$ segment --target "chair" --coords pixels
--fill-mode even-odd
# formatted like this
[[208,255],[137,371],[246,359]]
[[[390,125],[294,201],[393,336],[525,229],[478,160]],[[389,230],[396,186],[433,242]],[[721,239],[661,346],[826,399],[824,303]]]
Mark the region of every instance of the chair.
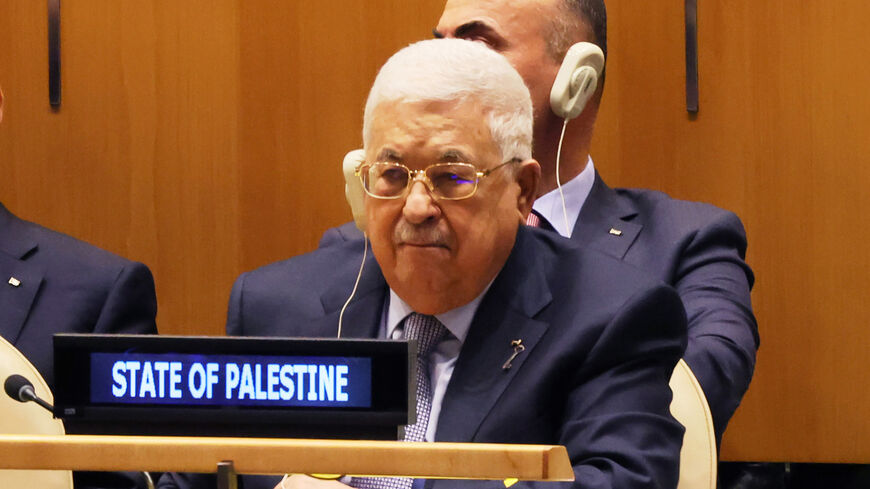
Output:
[[[0,396],[0,433],[9,434],[32,434],[61,435],[65,433],[62,422],[33,402],[22,403],[12,399],[3,393]],[[12,345],[0,336],[0,382],[4,382],[9,375],[16,374],[22,375],[32,382],[37,395],[48,402],[53,403],[52,393],[42,377],[33,365]],[[46,471],[0,470],[0,487],[5,488],[28,487],[54,489],[73,489],[72,471]]]
[[685,432],[680,457],[680,467],[678,489],[715,489],[717,480],[717,452],[713,421],[703,390],[688,365],[681,359],[675,367],[670,381],[673,397],[670,409],[675,419],[685,427]]

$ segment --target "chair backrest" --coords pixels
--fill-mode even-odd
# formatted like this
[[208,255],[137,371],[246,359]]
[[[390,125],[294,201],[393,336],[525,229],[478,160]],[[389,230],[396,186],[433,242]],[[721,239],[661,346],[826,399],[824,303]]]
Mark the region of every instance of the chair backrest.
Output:
[[675,419],[685,427],[685,432],[680,457],[680,468],[678,489],[715,489],[717,478],[717,457],[716,442],[712,416],[703,391],[695,376],[684,360],[680,360],[674,369],[670,382],[670,386],[673,392],[673,398],[670,409]]
[[[0,434],[34,434],[61,435],[65,434],[62,422],[33,402],[22,403],[12,399],[3,392],[0,396]],[[48,402],[53,403],[52,393],[42,377],[33,365],[12,345],[0,336],[0,382],[4,382],[9,375],[16,374],[22,375],[32,382],[37,395]],[[26,487],[56,489],[72,489],[73,485],[71,471],[61,471],[0,470],[0,488]]]

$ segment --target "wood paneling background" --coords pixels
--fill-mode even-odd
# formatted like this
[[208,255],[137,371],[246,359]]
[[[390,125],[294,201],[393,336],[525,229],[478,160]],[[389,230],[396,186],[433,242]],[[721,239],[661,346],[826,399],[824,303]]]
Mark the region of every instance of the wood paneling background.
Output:
[[[17,214],[150,265],[158,284],[160,331],[177,334],[222,334],[229,287],[240,272],[312,249],[324,229],[348,220],[339,167],[344,152],[359,145],[363,99],[378,67],[400,46],[429,36],[443,1],[351,0],[344,2],[274,2],[263,0],[62,0],[64,104],[56,113],[48,107],[45,1],[0,0],[0,80],[7,97],[5,120],[0,129],[0,199]],[[870,131],[870,57],[869,4],[858,0],[699,2],[701,113],[690,119],[684,107],[683,3],[609,0],[610,39],[607,86],[593,151],[597,167],[611,185],[653,187],[680,198],[706,201],[736,211],[745,223],[750,241],[749,261],[758,276],[753,299],[763,338],[755,379],[722,444],[725,459],[870,462],[870,424],[866,416],[870,335],[868,221],[861,216],[868,203]]]
[[593,151],[597,167],[612,185],[659,188],[676,197],[709,202],[739,213],[749,237],[748,261],[756,273],[753,301],[762,341],[754,380],[746,397],[724,436],[722,454],[724,459],[847,462],[870,462],[870,393],[864,388],[870,380],[870,265],[870,221],[862,216],[870,203],[870,94],[870,32],[866,27],[870,4],[859,1],[699,1],[700,113],[692,119],[685,110],[684,16],[681,2],[645,2],[608,0],[611,50],[606,90]]
[[47,16],[45,3],[31,0],[0,0],[0,78],[7,100],[4,123],[0,128],[0,199],[16,214],[148,264],[155,276],[159,300],[159,331],[176,334],[222,334],[230,287],[240,272],[313,249],[324,230],[351,218],[344,200],[340,163],[346,150],[361,146],[361,120],[365,96],[379,66],[397,49],[415,40],[430,37],[442,1],[408,2],[393,0],[330,2],[276,2],[261,0],[62,0],[63,106],[54,113],[47,103]]

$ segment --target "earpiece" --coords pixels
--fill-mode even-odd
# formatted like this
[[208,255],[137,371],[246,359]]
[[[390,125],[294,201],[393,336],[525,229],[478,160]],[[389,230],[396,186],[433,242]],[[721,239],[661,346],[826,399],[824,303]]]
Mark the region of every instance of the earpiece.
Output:
[[551,89],[550,98],[551,108],[555,114],[567,120],[577,117],[583,110],[586,104],[596,90],[600,74],[604,66],[604,56],[602,50],[594,44],[586,42],[581,42],[573,45],[567,52]]
[[361,231],[365,232],[366,222],[365,218],[364,199],[365,193],[360,180],[355,174],[356,168],[365,161],[365,152],[361,149],[349,151],[345,156],[342,167],[345,180],[345,194],[347,201],[351,208],[354,220],[357,226]]
[[363,271],[367,255],[368,243],[368,236],[366,232],[365,206],[364,208],[365,192],[359,177],[355,175],[355,171],[365,160],[365,152],[361,148],[347,153],[344,158],[342,168],[345,179],[345,196],[352,210],[353,218],[358,229],[364,233],[363,252],[360,268],[350,295],[345,302],[341,309],[338,320],[337,337],[341,339],[344,313],[356,293]]

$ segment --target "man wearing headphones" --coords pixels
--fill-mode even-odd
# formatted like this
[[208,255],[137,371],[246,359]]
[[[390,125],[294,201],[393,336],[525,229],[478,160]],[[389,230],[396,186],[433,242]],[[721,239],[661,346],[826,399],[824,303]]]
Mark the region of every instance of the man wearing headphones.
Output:
[[[673,199],[660,192],[640,189],[612,189],[605,184],[588,154],[604,83],[603,59],[606,54],[606,12],[603,0],[448,0],[434,33],[438,37],[478,40],[504,55],[523,78],[530,91],[534,108],[534,155],[543,172],[531,222],[624,261],[673,286],[678,291],[689,317],[689,345],[684,357],[702,385],[714,418],[718,441],[751,381],[759,339],[749,296],[754,277],[744,260],[746,247],[745,230],[735,214],[710,205]],[[321,247],[363,236],[351,223],[327,231],[321,241]],[[590,42],[602,51],[596,56]],[[563,128],[560,161],[556,168]],[[598,76],[588,76],[591,67]],[[565,118],[576,117],[565,126]]]

